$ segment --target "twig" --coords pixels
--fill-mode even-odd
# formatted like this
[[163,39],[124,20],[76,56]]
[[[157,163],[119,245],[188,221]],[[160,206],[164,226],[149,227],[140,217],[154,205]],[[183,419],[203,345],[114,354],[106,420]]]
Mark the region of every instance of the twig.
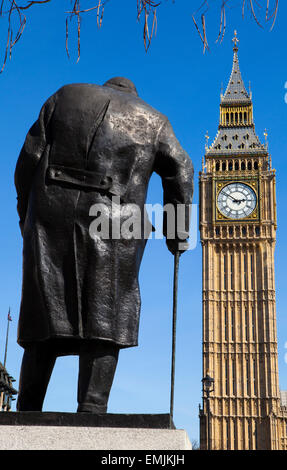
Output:
[[[209,4],[207,0],[204,0],[201,4],[198,10],[195,11],[192,16],[193,21],[200,38],[203,44],[203,53],[207,49],[209,49],[208,46],[206,26],[206,16],[209,9]],[[250,11],[253,18],[259,27],[263,27],[259,19],[259,15],[256,10],[262,10],[263,7],[262,2],[264,0],[242,0],[242,15],[244,18],[246,5]],[[226,7],[228,3],[232,3],[233,0],[221,0],[220,13],[220,20],[219,33],[216,42],[222,42],[225,34],[226,28]],[[279,0],[273,0],[274,6],[272,13],[270,13],[270,0],[266,0],[265,23],[269,22],[273,18],[271,29],[272,30],[275,24],[278,12],[279,6]],[[196,19],[197,14],[200,14],[201,24],[201,28],[199,28],[198,23]],[[202,12],[203,8],[205,10]]]

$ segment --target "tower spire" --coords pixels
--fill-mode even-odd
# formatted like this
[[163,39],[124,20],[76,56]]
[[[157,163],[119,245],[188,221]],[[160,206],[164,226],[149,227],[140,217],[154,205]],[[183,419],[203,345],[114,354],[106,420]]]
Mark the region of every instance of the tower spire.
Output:
[[235,30],[233,40],[233,60],[232,69],[228,84],[224,94],[221,92],[220,109],[220,120],[217,134],[213,143],[209,146],[205,146],[206,154],[229,155],[227,154],[238,155],[244,153],[257,152],[266,153],[266,145],[262,145],[255,131],[253,115],[253,108],[251,91],[248,92],[243,81],[239,65],[238,54],[238,49],[239,39]]
[[226,90],[222,98],[221,102],[228,104],[233,102],[237,102],[241,104],[246,104],[251,102],[250,96],[247,91],[242,78],[241,73],[239,66],[238,53],[238,46],[239,40],[237,35],[237,31],[235,29],[234,33],[234,37],[231,41],[234,43],[233,50],[234,53],[233,58],[233,63],[232,70],[229,82]]

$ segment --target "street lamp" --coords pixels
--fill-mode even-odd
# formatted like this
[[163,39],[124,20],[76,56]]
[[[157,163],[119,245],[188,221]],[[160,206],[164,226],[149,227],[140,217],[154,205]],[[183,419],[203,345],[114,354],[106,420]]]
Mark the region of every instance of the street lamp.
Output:
[[214,378],[212,378],[207,372],[207,375],[202,379],[203,389],[203,396],[206,395],[207,411],[207,450],[211,450],[211,432],[210,413],[210,402],[209,397],[210,399],[210,393],[214,391]]

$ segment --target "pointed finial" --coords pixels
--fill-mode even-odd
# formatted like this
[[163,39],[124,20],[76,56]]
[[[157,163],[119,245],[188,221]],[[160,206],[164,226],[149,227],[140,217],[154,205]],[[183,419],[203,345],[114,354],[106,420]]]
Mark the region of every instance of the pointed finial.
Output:
[[252,92],[251,85],[251,81],[249,81],[249,98],[252,99]]
[[221,82],[221,89],[220,96],[222,99],[223,95],[223,91],[224,93],[223,86],[223,82]]
[[237,51],[238,49],[238,43],[240,42],[237,36],[237,32],[235,29],[234,34],[235,35],[234,38],[232,40],[234,44],[234,51]]
[[268,133],[266,128],[264,132],[265,142],[266,148],[268,148]]
[[208,132],[207,130],[205,137],[206,141],[206,143],[205,147],[208,148],[208,141],[210,137],[209,138]]

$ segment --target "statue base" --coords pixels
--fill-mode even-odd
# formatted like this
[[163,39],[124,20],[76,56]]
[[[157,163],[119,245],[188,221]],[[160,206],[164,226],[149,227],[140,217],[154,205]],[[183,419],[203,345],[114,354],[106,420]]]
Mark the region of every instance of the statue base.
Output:
[[144,414],[111,414],[99,415],[88,413],[24,412],[1,412],[0,417],[0,450],[191,450],[191,444],[185,431],[176,429],[169,414],[157,414],[152,415]]

